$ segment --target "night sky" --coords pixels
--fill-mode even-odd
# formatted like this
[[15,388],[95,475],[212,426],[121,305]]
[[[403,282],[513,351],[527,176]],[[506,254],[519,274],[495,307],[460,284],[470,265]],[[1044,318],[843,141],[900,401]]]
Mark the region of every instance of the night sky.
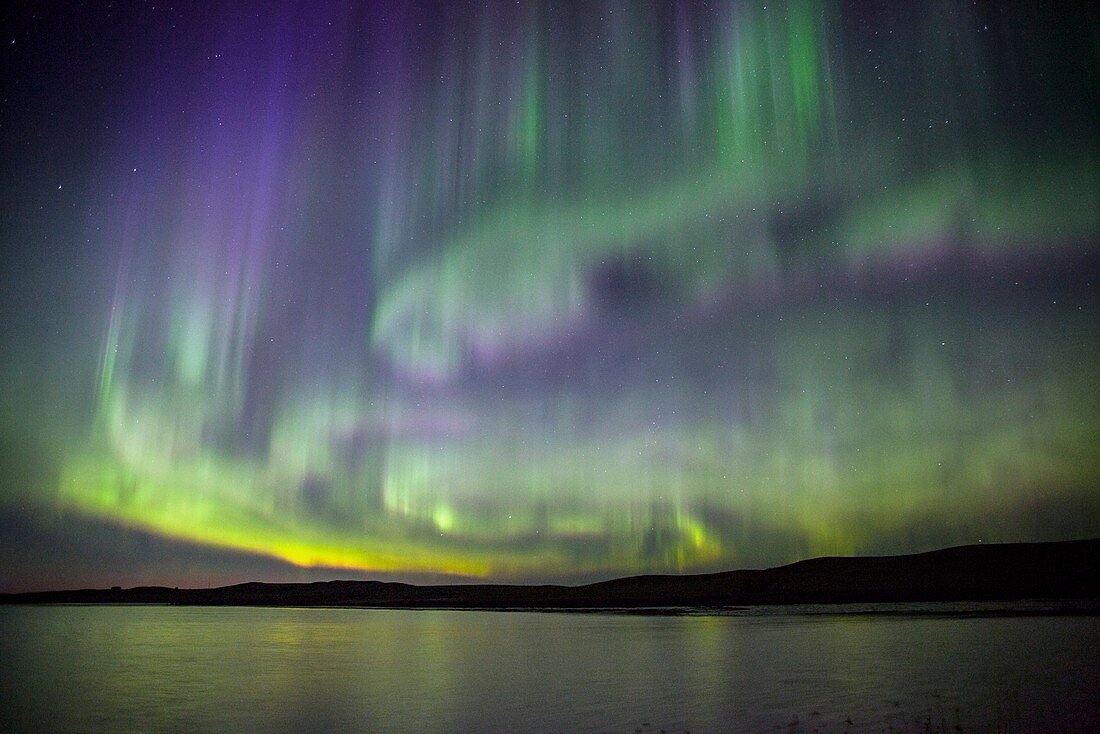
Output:
[[192,585],[252,579],[363,577],[427,580],[452,575],[514,581],[582,580],[628,574],[771,566],[817,555],[910,552],[961,543],[1068,539],[1100,534],[1100,16],[1085,4],[962,2],[675,2],[534,0],[520,3],[60,3],[3,11],[0,186],[0,585],[4,590],[137,583]]

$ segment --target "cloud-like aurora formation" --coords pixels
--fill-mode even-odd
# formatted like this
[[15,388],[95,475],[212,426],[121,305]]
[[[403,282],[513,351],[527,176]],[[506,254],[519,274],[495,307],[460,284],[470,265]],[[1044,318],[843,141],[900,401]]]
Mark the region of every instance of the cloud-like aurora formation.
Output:
[[101,337],[72,370],[69,407],[50,419],[46,478],[0,495],[7,506],[53,508],[199,544],[269,555],[298,565],[513,579],[541,579],[774,564],[816,554],[918,550],[945,543],[1095,535],[1100,517],[1100,323],[1095,286],[1100,209],[1097,29],[1095,17],[1072,10],[942,1],[921,7],[793,0],[771,3],[630,2],[283,7],[271,14],[228,8],[203,18],[166,10],[183,39],[158,25],[131,31],[147,41],[125,67],[121,135],[92,139],[104,163],[90,173],[86,241],[102,264],[73,276],[72,317]]

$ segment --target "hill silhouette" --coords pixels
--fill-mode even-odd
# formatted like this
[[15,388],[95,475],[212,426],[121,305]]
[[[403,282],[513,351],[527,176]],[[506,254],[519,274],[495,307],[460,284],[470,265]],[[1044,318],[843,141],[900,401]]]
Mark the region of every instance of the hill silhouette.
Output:
[[70,590],[0,595],[0,604],[91,603],[138,603],[191,605],[270,606],[330,606],[388,608],[513,609],[573,609],[577,610],[729,607],[754,605],[972,601],[1004,601],[1028,599],[1100,599],[1100,539],[1062,542],[970,545],[911,555],[868,557],[820,557],[770,569],[687,575],[642,575],[577,586],[484,584],[422,585],[374,581],[337,581],[306,583],[248,583],[205,589],[150,587]]

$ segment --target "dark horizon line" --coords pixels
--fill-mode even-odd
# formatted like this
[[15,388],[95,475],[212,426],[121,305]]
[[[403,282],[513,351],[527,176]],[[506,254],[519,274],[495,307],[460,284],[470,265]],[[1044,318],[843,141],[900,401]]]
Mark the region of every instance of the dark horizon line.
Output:
[[163,586],[0,593],[0,604],[157,604],[215,606],[259,606],[488,609],[576,609],[713,608],[755,605],[965,601],[1006,601],[1026,599],[1100,600],[1100,538],[1084,540],[960,545],[915,554],[880,556],[822,556],[768,569],[746,569],[698,574],[645,574],[577,585],[492,583],[420,585],[394,581],[342,580],[303,582],[247,582],[219,587],[184,589]]

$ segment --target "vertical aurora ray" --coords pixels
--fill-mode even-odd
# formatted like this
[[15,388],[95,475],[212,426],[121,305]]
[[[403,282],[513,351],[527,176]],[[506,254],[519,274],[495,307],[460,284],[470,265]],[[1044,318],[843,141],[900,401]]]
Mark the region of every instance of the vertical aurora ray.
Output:
[[[46,337],[51,354],[81,354],[64,415],[41,420],[53,435],[45,478],[0,495],[2,505],[59,509],[194,543],[272,556],[298,565],[533,579],[773,564],[813,554],[913,550],[954,542],[1095,535],[1100,522],[1098,236],[1100,232],[1100,120],[1086,101],[1096,94],[1095,27],[1068,8],[976,7],[945,0],[918,8],[793,0],[772,3],[608,2],[417,4],[226,6],[124,31],[143,38],[122,70],[121,133],[92,135],[94,192],[85,192],[87,262],[73,269],[64,314],[100,340]],[[13,436],[29,389],[5,403],[6,436]]]
[[[819,29],[816,24],[810,4],[795,2],[788,9],[788,25],[787,29],[789,70],[794,121],[798,132],[800,145],[805,149],[821,115],[819,86],[821,73],[819,66],[822,53],[818,37]],[[822,11],[818,9],[819,16]]]
[[532,43],[531,57],[528,62],[523,89],[523,100],[519,117],[518,135],[519,159],[521,169],[526,180],[532,181],[537,174],[541,155],[543,135],[543,103],[542,80],[540,74],[539,53],[537,43]]

